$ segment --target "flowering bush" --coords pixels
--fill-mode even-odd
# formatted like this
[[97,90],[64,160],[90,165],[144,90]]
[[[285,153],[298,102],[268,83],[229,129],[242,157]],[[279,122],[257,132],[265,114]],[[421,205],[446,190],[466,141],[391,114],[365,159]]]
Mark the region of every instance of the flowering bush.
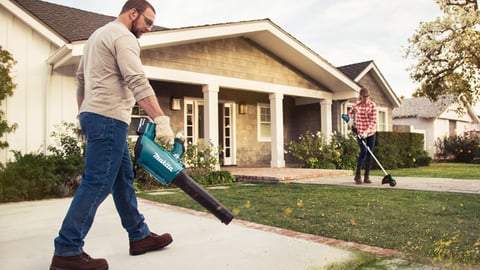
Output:
[[440,138],[438,138],[435,144],[437,150],[436,155],[440,158],[446,159],[450,159],[456,162],[471,163],[480,163],[480,138],[476,132],[468,132],[463,135],[459,135]]

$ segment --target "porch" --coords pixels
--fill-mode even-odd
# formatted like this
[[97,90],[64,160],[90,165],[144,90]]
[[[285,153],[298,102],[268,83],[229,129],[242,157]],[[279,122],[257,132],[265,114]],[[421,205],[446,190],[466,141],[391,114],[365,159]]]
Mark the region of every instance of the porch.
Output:
[[335,176],[349,176],[353,175],[352,171],[348,170],[311,169],[299,168],[266,168],[246,167],[226,166],[221,168],[221,170],[230,172],[230,173],[235,176],[237,182],[266,182],[270,183],[289,182],[295,180],[313,178]]

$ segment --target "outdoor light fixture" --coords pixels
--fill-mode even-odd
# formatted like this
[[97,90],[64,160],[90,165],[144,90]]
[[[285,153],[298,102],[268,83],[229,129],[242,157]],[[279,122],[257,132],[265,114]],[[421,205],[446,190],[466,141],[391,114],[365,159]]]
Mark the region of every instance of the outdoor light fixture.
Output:
[[240,103],[239,106],[239,114],[246,114],[247,112],[247,105],[244,103]]
[[170,102],[170,109],[174,111],[178,111],[181,110],[181,98],[177,97],[171,97]]

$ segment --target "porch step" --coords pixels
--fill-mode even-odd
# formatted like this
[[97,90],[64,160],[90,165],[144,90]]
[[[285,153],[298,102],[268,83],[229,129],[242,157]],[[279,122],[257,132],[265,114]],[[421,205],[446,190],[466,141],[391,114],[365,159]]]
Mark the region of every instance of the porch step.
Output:
[[289,168],[266,168],[244,167],[222,167],[221,170],[228,171],[233,175],[234,175],[237,182],[245,182],[272,183],[289,182],[294,180],[324,177],[335,176],[349,176],[353,175],[353,172],[349,170],[339,170],[317,169]]

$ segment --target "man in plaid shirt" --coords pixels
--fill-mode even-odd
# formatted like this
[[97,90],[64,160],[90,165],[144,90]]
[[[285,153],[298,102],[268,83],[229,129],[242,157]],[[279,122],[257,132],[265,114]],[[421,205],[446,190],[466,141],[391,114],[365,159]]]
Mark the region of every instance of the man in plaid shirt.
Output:
[[363,139],[372,152],[375,144],[376,135],[377,113],[376,105],[370,98],[370,91],[363,86],[359,94],[359,100],[356,102],[348,113],[349,119],[355,119],[354,125],[355,125],[357,134],[361,136],[361,139],[357,138],[360,149],[360,153],[357,162],[356,172],[354,180],[356,184],[362,184],[361,171],[363,162],[365,159],[365,166],[364,183],[371,183],[369,175],[372,157],[360,140]]

